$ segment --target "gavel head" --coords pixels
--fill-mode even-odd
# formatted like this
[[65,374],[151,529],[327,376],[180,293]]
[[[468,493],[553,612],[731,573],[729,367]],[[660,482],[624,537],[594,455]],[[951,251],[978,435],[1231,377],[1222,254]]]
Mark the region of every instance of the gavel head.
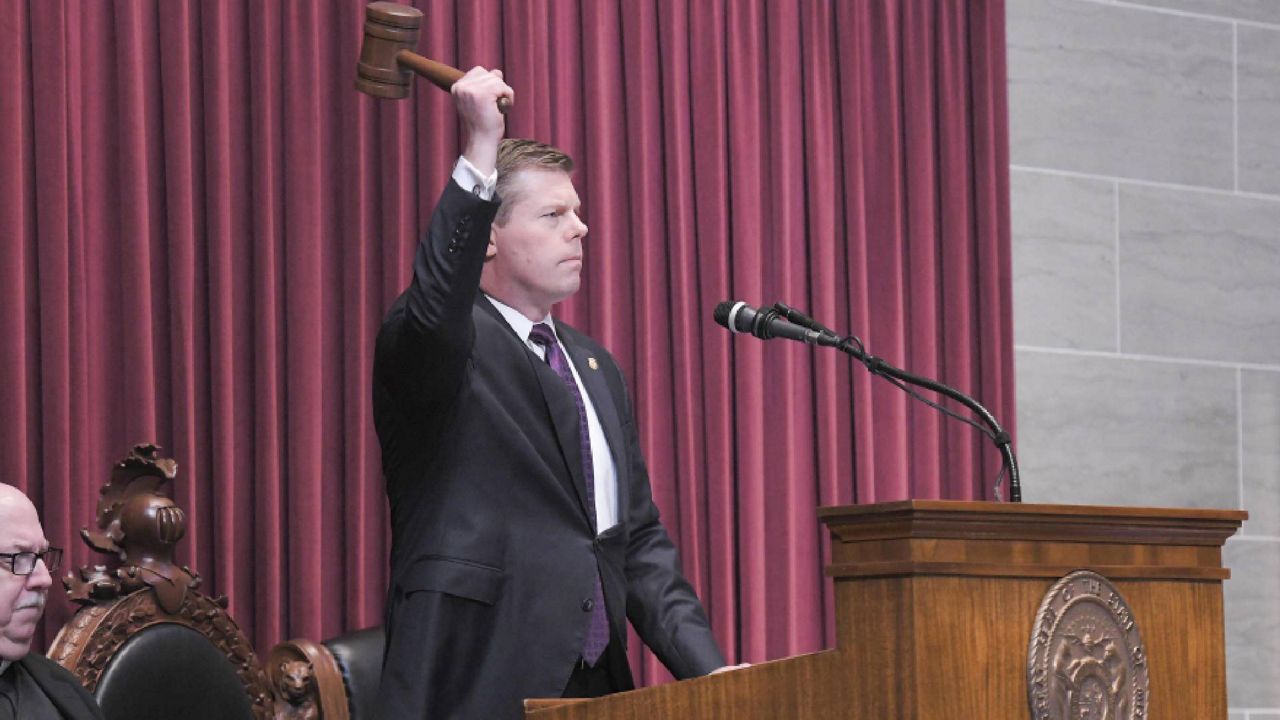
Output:
[[412,50],[416,45],[423,14],[415,8],[392,2],[379,1],[367,5],[362,47],[357,69],[356,89],[377,97],[400,100],[408,95],[412,72],[397,62],[397,54],[403,50]]

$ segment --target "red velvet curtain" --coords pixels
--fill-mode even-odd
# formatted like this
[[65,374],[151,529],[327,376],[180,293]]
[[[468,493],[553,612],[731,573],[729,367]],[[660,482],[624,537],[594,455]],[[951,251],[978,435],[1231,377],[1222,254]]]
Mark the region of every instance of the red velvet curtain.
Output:
[[[813,512],[817,505],[921,497],[986,498],[1000,460],[977,433],[911,400],[832,351],[731,336],[710,321],[718,300],[788,301],[838,329],[858,332],[886,360],[970,391],[1011,425],[1013,400],[1003,0],[510,0],[427,0],[420,49],[446,63],[503,67],[518,94],[508,133],[558,143],[579,159],[578,183],[591,229],[584,290],[559,312],[612,348],[629,375],[658,503],[730,658],[757,661],[821,648],[829,639],[830,596],[821,573],[825,539]],[[71,565],[100,562],[77,540],[112,465],[137,441],[156,440],[181,463],[176,495],[190,520],[182,553],[262,650],[289,636],[323,637],[379,622],[386,578],[387,522],[368,390],[372,347],[382,312],[407,281],[412,250],[459,149],[448,95],[419,80],[409,101],[375,101],[352,90],[363,2],[11,1],[0,8],[0,239],[0,474],[34,496],[52,540],[69,548]],[[50,604],[46,640],[71,612],[61,599]],[[644,683],[664,677],[651,657],[635,664]]]

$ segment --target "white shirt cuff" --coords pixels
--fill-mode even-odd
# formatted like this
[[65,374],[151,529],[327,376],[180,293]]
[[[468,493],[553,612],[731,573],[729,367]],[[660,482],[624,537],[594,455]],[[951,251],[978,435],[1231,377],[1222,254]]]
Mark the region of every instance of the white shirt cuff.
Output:
[[485,200],[493,200],[498,175],[496,169],[491,172],[488,177],[483,176],[477,168],[464,156],[460,156],[452,173],[453,180],[464,190],[475,194]]

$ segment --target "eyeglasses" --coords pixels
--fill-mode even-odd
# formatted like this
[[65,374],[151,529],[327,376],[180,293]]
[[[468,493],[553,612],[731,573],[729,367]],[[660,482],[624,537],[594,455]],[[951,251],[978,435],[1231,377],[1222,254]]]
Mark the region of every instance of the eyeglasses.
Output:
[[29,576],[35,569],[37,560],[42,560],[50,573],[55,572],[59,566],[63,552],[61,548],[51,547],[41,552],[34,552],[0,553],[0,566],[5,566],[12,574],[20,576]]

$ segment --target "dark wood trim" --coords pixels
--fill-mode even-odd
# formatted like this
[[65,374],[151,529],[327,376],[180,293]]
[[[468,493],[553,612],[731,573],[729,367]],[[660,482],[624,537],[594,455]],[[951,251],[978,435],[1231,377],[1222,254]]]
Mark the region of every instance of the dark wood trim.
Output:
[[1071,506],[929,500],[911,500],[868,506],[842,506],[819,508],[819,517],[841,542],[910,538],[932,538],[1058,541],[1084,543],[1111,543],[1220,546],[1238,530],[1249,513],[1239,510],[1132,508],[1105,506]]
[[591,699],[575,698],[554,698],[550,699],[524,699],[524,708],[527,713],[570,705],[587,702]]
[[[854,563],[829,565],[825,571],[826,576],[835,578],[952,575],[957,576],[1059,578],[1084,567],[1066,564],[1020,565],[994,563],[923,562],[902,561],[898,562]],[[1088,569],[1112,579],[1152,579],[1203,581],[1219,581],[1229,579],[1230,571],[1225,568],[1143,566],[1139,565],[1089,565]]]

